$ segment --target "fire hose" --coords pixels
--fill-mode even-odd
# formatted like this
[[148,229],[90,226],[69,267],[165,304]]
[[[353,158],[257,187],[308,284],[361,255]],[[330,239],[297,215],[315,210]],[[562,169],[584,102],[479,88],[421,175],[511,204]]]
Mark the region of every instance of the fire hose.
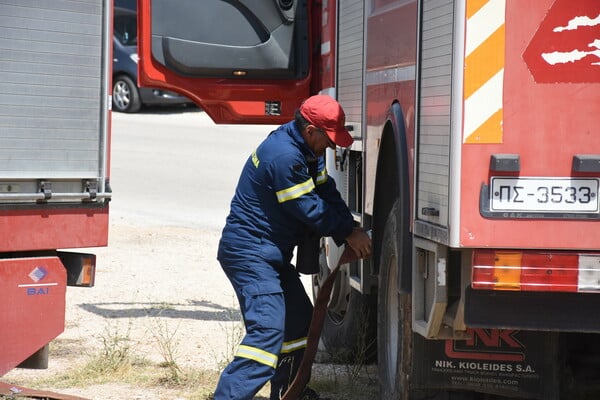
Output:
[[88,399],[81,397],[53,392],[51,391],[30,389],[2,382],[0,382],[0,398],[4,398],[11,399],[15,398],[24,399],[56,400],[88,400]]
[[336,266],[322,284],[320,288],[314,304],[312,317],[307,338],[307,345],[301,362],[295,377],[291,384],[281,398],[281,400],[298,400],[303,390],[307,385],[310,378],[312,366],[315,358],[327,308],[332,288],[341,265],[351,262],[360,258],[356,254],[349,246],[346,246]]

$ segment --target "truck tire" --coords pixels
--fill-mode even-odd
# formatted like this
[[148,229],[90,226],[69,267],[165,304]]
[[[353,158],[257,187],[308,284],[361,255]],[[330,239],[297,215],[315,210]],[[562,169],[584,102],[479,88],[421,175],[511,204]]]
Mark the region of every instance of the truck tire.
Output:
[[378,364],[380,387],[380,396],[382,400],[408,400],[410,392],[409,381],[412,347],[412,332],[411,295],[399,292],[399,263],[401,259],[398,236],[399,231],[398,216],[398,201],[396,201],[389,215],[385,225],[381,246],[379,271],[378,310],[377,320]]
[[[376,357],[376,296],[362,294],[350,286],[348,265],[341,267],[336,278],[324,322],[321,338],[321,342],[324,347],[320,353],[321,358],[334,363],[366,364],[374,362]],[[322,256],[320,273],[313,276],[313,293],[316,298],[321,284],[328,277],[329,269]]]

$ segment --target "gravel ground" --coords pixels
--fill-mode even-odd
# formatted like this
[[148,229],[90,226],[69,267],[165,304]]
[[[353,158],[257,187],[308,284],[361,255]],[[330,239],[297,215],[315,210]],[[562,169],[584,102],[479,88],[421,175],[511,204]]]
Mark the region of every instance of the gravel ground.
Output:
[[[228,358],[241,334],[240,315],[233,290],[215,258],[220,231],[175,227],[150,227],[123,225],[118,222],[111,224],[109,247],[94,250],[98,257],[95,288],[67,288],[66,330],[50,347],[60,349],[52,352],[48,370],[13,370],[3,377],[3,381],[27,387],[29,382],[62,374],[71,368],[83,365],[89,358],[103,349],[102,340],[113,337],[127,337],[133,353],[158,364],[165,360],[158,348],[160,330],[174,335],[172,341],[178,354],[175,360],[182,370],[218,370]],[[195,391],[165,386],[130,386],[115,381],[108,384],[68,388],[43,385],[42,389],[99,400],[161,399],[166,400],[190,399],[186,393]],[[330,366],[319,364],[314,367],[312,376],[335,375],[335,379],[345,383],[350,367],[341,365],[333,373]],[[371,398],[365,390],[356,393],[351,399]],[[370,374],[364,379],[372,384],[376,371],[362,371]]]
[[[14,370],[2,378],[6,382],[16,381],[26,387],[27,381],[59,374],[72,365],[84,364],[88,357],[103,350],[103,339],[118,337],[129,339],[133,353],[156,363],[164,362],[164,358],[158,350],[158,337],[161,331],[174,335],[172,342],[178,355],[175,361],[184,369],[218,369],[230,352],[231,344],[226,342],[239,324],[240,318],[235,296],[215,257],[219,231],[175,227],[146,227],[121,225],[117,222],[111,225],[108,248],[92,249],[97,255],[96,284],[94,288],[67,288],[66,330],[56,341],[56,346],[65,349],[51,357],[48,370]],[[130,388],[111,383],[104,392],[100,387],[64,389],[49,389],[95,399],[172,399],[171,394],[161,394],[162,388]]]
[[[40,388],[36,380],[53,377],[82,366],[92,357],[103,350],[103,340],[117,337],[126,338],[134,354],[157,364],[166,361],[158,347],[160,332],[174,335],[170,341],[176,350],[175,362],[184,370],[219,370],[232,354],[242,334],[238,304],[230,284],[216,260],[216,252],[221,227],[214,224],[203,226],[191,224],[149,221],[132,215],[126,207],[115,204],[112,211],[108,247],[88,249],[97,256],[96,285],[92,288],[67,288],[66,330],[51,344],[51,356],[48,370],[14,370],[1,378],[5,382],[100,400],[163,399],[167,400],[196,399],[178,388],[159,386],[126,385],[115,380],[108,384],[65,388],[58,385],[45,384]],[[138,116],[115,114],[113,120],[114,145],[113,187],[118,184],[119,175],[132,174],[131,167],[122,165],[122,154],[130,150],[121,133],[134,128]],[[165,130],[172,124],[190,124],[209,123],[200,112],[169,115],[141,115],[151,125],[165,124]],[[342,379],[349,367],[341,366],[340,372],[320,363],[314,367],[313,376],[334,376],[335,380]],[[348,399],[373,399],[368,390],[357,390]],[[373,386],[373,372],[366,379]],[[308,289],[310,283],[308,276],[304,281]]]

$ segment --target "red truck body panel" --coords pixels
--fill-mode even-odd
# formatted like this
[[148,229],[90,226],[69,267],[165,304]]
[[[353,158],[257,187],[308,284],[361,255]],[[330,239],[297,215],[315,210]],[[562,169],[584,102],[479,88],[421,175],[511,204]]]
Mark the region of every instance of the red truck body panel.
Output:
[[108,242],[109,206],[89,208],[82,207],[59,209],[33,210],[10,210],[0,211],[0,252],[26,251],[106,246]]
[[[487,129],[498,133],[479,141],[465,135],[462,148],[460,222],[460,246],[469,247],[583,249],[597,249],[600,245],[600,224],[597,218],[527,218],[513,218],[509,215],[492,219],[486,218],[480,214],[480,192],[482,184],[489,184],[491,176],[503,175],[489,170],[491,156],[495,154],[517,154],[520,158],[520,171],[508,176],[535,177],[578,177],[590,175],[572,170],[574,155],[600,155],[600,136],[598,132],[598,114],[600,110],[600,68],[598,64],[600,57],[592,55],[594,39],[598,38],[598,26],[582,22],[578,25],[577,18],[600,16],[600,4],[596,1],[578,1],[576,7],[572,1],[558,0],[545,0],[527,3],[508,0],[506,4],[504,51],[505,59],[498,62],[504,70],[502,97],[501,119],[491,119],[486,122],[496,126]],[[572,51],[591,52],[588,56],[578,60],[553,64],[546,62],[543,57],[556,52],[567,54]],[[481,86],[494,72],[485,75],[490,66],[489,49],[484,49],[488,57],[479,61],[486,64],[479,70]],[[469,78],[469,62],[479,62],[466,55],[466,82]],[[491,47],[500,45],[484,41],[472,54],[486,46]],[[465,99],[470,90],[465,86]],[[467,21],[467,39],[470,34]]]

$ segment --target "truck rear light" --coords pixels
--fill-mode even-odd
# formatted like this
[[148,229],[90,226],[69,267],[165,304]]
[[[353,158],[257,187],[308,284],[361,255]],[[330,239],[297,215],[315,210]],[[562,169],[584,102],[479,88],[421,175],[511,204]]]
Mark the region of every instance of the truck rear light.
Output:
[[82,259],[82,268],[79,281],[77,281],[77,286],[92,287],[94,283],[95,267],[95,259],[88,257]]
[[581,255],[579,259],[579,265],[578,286],[581,291],[598,291],[600,286],[600,256],[594,255]]
[[67,271],[67,286],[92,287],[95,281],[96,257],[94,254],[84,253],[80,253],[60,251],[58,254]]
[[520,269],[514,267],[522,264],[522,253],[512,253],[508,252],[506,253],[500,253],[495,255],[494,264],[494,270],[495,288],[502,290],[520,290]]
[[472,286],[475,289],[501,290],[540,291],[575,292],[595,292],[600,291],[600,254],[587,254],[571,252],[552,252],[489,250],[474,250],[473,257]]

